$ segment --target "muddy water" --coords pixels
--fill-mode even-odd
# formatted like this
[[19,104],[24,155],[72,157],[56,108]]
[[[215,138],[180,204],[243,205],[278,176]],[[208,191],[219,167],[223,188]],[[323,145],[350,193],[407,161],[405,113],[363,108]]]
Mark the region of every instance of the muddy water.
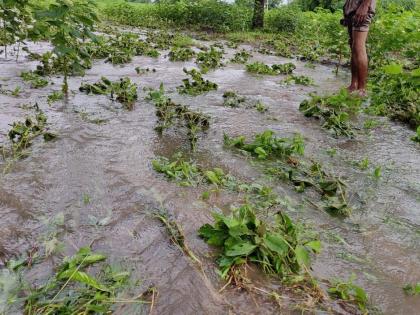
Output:
[[[251,136],[270,128],[283,137],[298,132],[305,137],[306,155],[321,162],[328,168],[346,179],[355,209],[352,216],[345,220],[332,217],[308,204],[285,183],[274,181],[267,183],[292,205],[286,209],[294,218],[304,221],[320,232],[325,247],[313,264],[313,274],[320,279],[346,278],[355,272],[358,283],[366,289],[373,302],[386,314],[416,314],[420,308],[420,298],[404,296],[402,286],[420,281],[420,189],[419,146],[409,140],[410,132],[406,127],[379,117],[380,126],[368,132],[361,129],[355,139],[335,139],[320,127],[318,122],[306,119],[298,110],[299,103],[311,92],[323,93],[336,91],[346,83],[349,74],[341,71],[337,77],[331,67],[318,65],[313,69],[300,62],[293,61],[297,66],[296,73],[313,77],[317,86],[279,85],[284,76],[257,76],[246,73],[243,65],[229,64],[204,76],[219,85],[219,90],[199,97],[186,97],[176,94],[176,88],[185,77],[181,68],[194,66],[194,62],[172,63],[163,54],[160,58],[137,57],[128,65],[116,67],[98,60],[83,78],[71,78],[70,85],[72,92],[67,100],[48,106],[45,99],[52,91],[60,89],[60,78],[52,78],[54,85],[38,90],[31,89],[18,77],[21,71],[33,69],[37,63],[22,59],[17,63],[12,60],[1,60],[0,77],[3,88],[26,87],[18,97],[0,95],[0,132],[4,141],[10,124],[32,112],[21,105],[36,102],[47,115],[51,130],[59,134],[59,140],[52,142],[35,141],[29,157],[14,164],[10,172],[0,178],[0,262],[18,256],[34,246],[41,246],[45,240],[54,236],[65,244],[64,254],[70,255],[80,247],[92,244],[93,249],[105,253],[111,263],[130,271],[133,279],[142,280],[130,293],[137,295],[153,285],[159,293],[154,310],[156,314],[253,314],[292,313],[286,294],[282,307],[267,300],[246,292],[228,289],[218,293],[223,284],[218,278],[210,248],[197,237],[197,228],[211,220],[211,211],[217,208],[227,210],[235,197],[228,194],[213,195],[206,203],[200,199],[201,193],[209,187],[181,188],[152,171],[150,161],[157,155],[169,156],[180,150],[189,153],[189,145],[184,132],[171,129],[161,137],[153,130],[156,121],[154,105],[144,100],[143,87],[157,88],[162,81],[173,99],[211,116],[211,128],[199,139],[197,152],[190,155],[201,164],[222,167],[238,177],[250,181],[263,181],[260,168],[243,157],[223,148],[223,134]],[[81,82],[96,82],[101,75],[113,80],[126,76],[139,85],[139,99],[133,111],[126,111],[105,96],[88,96],[77,92]],[[165,229],[150,213],[162,207],[183,227],[188,244],[204,263],[205,276],[170,241]],[[225,90],[234,90],[252,100],[262,100],[269,108],[268,113],[262,114],[251,108],[224,108],[222,96]],[[56,255],[31,269],[26,278],[34,284],[43,282],[61,257]],[[117,308],[117,314],[137,314],[148,313],[149,308],[123,305]],[[281,63],[291,60],[255,53],[252,59],[269,63]],[[263,287],[280,289],[277,282],[261,276],[256,280]],[[368,170],[358,170],[354,163],[366,157],[372,162]],[[371,175],[376,166],[382,166],[382,179],[374,180]],[[140,76],[134,70],[138,66],[157,70]],[[337,155],[331,158],[325,151],[331,148],[337,148]],[[44,44],[35,46],[32,50],[45,50]],[[104,119],[104,124],[91,123],[95,119]],[[233,55],[233,50],[227,49],[226,59]],[[21,312],[16,309],[9,314]]]

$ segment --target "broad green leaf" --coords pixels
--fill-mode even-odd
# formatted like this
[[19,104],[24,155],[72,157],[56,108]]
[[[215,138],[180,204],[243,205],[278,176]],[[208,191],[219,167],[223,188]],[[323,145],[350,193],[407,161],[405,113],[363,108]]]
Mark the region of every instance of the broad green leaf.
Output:
[[252,244],[249,242],[240,242],[242,243],[238,243],[226,249],[225,252],[226,256],[246,256],[252,253],[257,246]]
[[318,240],[313,240],[315,241],[311,241],[305,244],[305,246],[309,247],[310,248],[316,253],[320,253],[321,251],[321,242]]
[[110,292],[110,290],[101,284],[97,282],[97,280],[83,271],[73,269],[69,269],[59,274],[58,277],[61,280],[66,280],[70,278],[72,280],[85,284],[89,286],[97,289],[101,291]]
[[295,250],[296,256],[297,261],[300,266],[305,266],[308,268],[310,267],[310,263],[311,263],[309,254],[307,250],[304,246],[298,245]]
[[287,255],[289,248],[285,240],[278,234],[271,233],[266,235],[263,240],[264,240],[264,244],[271,250],[277,253],[281,256]]

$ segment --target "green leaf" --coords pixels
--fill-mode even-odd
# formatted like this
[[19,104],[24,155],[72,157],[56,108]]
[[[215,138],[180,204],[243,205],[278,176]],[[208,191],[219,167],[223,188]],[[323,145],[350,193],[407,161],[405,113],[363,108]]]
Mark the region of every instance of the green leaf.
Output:
[[305,246],[310,248],[316,253],[320,253],[321,251],[321,242],[318,240],[314,240],[316,241],[311,241],[305,244]]
[[307,250],[304,246],[298,245],[295,250],[296,256],[297,261],[300,266],[305,266],[309,269],[310,265],[311,262],[309,254]]
[[110,290],[101,284],[97,282],[97,280],[91,276],[86,273],[81,271],[77,271],[74,269],[70,269],[63,272],[58,275],[58,279],[62,280],[66,280],[70,278],[71,280],[76,281],[97,289],[101,291],[110,292]]
[[247,256],[252,253],[257,246],[249,242],[240,242],[242,243],[238,243],[228,248],[227,248],[225,252],[226,256]]
[[206,170],[205,175],[209,181],[213,184],[218,185],[220,184],[220,182],[219,178],[215,172],[211,171],[207,171]]
[[265,245],[271,250],[277,253],[281,256],[285,256],[288,252],[289,248],[286,242],[281,235],[272,233],[273,234],[267,234],[264,238],[263,240]]
[[204,238],[209,245],[218,246],[222,246],[227,236],[225,232],[220,230],[215,229],[214,227],[209,224],[204,224],[198,231],[200,237]]

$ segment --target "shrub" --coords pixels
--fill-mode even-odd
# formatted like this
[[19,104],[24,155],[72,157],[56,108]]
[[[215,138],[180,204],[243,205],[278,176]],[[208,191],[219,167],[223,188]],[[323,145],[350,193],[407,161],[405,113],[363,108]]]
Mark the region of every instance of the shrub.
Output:
[[302,20],[302,12],[293,7],[287,6],[282,7],[268,11],[265,18],[265,26],[268,30],[272,31],[287,32],[295,32],[298,28]]

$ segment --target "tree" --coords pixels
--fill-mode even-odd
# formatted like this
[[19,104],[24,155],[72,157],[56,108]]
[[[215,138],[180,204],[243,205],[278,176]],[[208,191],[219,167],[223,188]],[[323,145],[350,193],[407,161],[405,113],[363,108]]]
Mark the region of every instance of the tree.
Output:
[[49,8],[45,10],[37,12],[37,18],[48,26],[47,32],[54,47],[53,52],[57,57],[61,64],[64,72],[63,91],[66,95],[68,92],[68,85],[67,80],[69,74],[82,70],[82,66],[83,60],[89,57],[80,43],[88,38],[92,39],[96,38],[93,33],[94,23],[98,21],[95,9],[95,2],[92,0],[56,0],[56,3],[50,4]]
[[259,28],[263,28],[264,24],[264,14],[265,4],[265,0],[255,0],[254,5],[254,13],[252,22],[252,26],[254,29]]

